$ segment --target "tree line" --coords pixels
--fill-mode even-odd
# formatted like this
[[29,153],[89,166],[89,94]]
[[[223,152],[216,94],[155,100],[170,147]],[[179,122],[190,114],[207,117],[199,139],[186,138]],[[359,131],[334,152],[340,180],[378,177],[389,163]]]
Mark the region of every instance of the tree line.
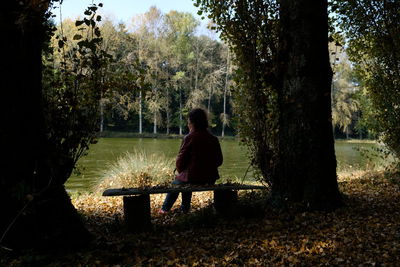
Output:
[[[223,136],[227,133],[234,134],[234,123],[232,123],[231,72],[230,54],[226,45],[216,38],[211,23],[206,32],[200,35],[196,33],[200,22],[190,13],[171,11],[165,14],[155,7],[151,7],[148,12],[135,16],[130,24],[116,23],[107,18],[98,17],[99,23],[98,29],[102,39],[101,49],[112,58],[102,72],[102,82],[109,90],[101,96],[100,105],[101,118],[99,124],[99,131],[125,131],[141,133],[146,132],[172,134],[181,134],[185,133],[187,111],[195,107],[201,107],[208,111],[212,131],[216,134]],[[54,52],[51,59],[54,69],[61,68],[65,65],[72,65],[75,59],[72,52],[83,37],[80,31],[81,24],[66,18],[56,25],[57,29],[51,41]],[[64,46],[60,48],[58,42],[64,40]]]
[[[210,116],[212,131],[216,134],[224,136],[226,131],[229,135],[236,134],[237,122],[234,115],[235,97],[231,95],[234,84],[232,77],[235,73],[234,58],[225,42],[217,39],[214,25],[210,22],[206,32],[201,35],[196,34],[200,22],[189,13],[173,11],[164,14],[155,7],[151,7],[148,12],[135,16],[129,24],[120,23],[116,24],[110,18],[102,18],[98,28],[102,38],[101,49],[108,53],[112,58],[103,74],[103,79],[108,85],[109,89],[107,94],[102,95],[100,104],[101,112],[99,131],[122,131],[142,133],[146,132],[172,134],[183,134],[185,125],[184,117],[191,108],[200,106],[207,110]],[[342,44],[344,39],[331,41],[329,47],[331,64],[334,74],[331,88],[332,94],[332,122],[336,138],[375,138],[376,136],[370,126],[370,117],[364,116],[371,110],[371,105],[360,85],[360,80]],[[79,26],[70,18],[57,23],[57,30],[52,41],[52,47],[57,48],[60,38],[66,40],[63,53],[54,52],[54,67],[59,67],[62,61],[64,65],[74,60],[68,50],[74,49],[79,41]]]

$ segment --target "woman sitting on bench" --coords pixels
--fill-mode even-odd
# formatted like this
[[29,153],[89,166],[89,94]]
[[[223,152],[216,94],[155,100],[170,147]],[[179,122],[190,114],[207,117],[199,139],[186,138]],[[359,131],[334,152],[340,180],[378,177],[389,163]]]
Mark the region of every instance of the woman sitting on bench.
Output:
[[[208,131],[208,120],[206,112],[201,108],[191,110],[188,116],[188,120],[189,134],[184,137],[176,161],[176,168],[178,174],[172,184],[177,185],[183,185],[187,184],[192,185],[203,185],[207,184],[212,185],[219,178],[218,167],[223,163],[223,158],[221,148],[218,139]],[[179,193],[168,193],[162,207],[158,212],[162,214],[167,213],[172,207],[178,197]],[[191,202],[192,192],[182,192],[182,202],[180,210],[185,213],[189,211]]]

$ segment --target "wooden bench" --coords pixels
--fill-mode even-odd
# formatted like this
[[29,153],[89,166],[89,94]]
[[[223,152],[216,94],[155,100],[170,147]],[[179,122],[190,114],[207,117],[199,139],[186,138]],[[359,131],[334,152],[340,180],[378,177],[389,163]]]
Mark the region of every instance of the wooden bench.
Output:
[[263,186],[239,184],[237,185],[222,184],[220,185],[205,186],[185,185],[172,185],[165,187],[133,188],[108,189],[103,192],[102,196],[123,196],[123,201],[124,219],[127,226],[130,231],[142,231],[151,228],[150,194],[157,194],[175,192],[193,192],[214,191],[214,207],[217,212],[223,215],[226,215],[231,213],[237,200],[237,192],[240,190],[244,190],[267,189],[267,187]]

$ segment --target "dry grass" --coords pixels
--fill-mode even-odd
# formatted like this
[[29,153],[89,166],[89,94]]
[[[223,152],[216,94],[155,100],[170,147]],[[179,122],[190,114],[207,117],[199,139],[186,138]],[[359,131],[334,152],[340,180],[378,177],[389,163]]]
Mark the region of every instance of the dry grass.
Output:
[[127,153],[121,157],[113,164],[109,168],[103,176],[100,183],[95,188],[95,192],[101,192],[108,188],[114,188],[145,187],[157,185],[169,184],[174,179],[173,168],[173,160],[167,158],[163,155],[159,154],[152,154],[148,155],[142,151],[136,151],[133,153]]

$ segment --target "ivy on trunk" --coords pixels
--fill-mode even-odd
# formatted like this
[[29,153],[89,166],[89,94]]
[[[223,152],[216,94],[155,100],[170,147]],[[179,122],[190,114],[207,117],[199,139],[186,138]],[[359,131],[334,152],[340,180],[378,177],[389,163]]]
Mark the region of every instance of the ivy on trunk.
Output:
[[228,2],[215,0],[197,0],[195,5],[200,6],[201,10],[210,13],[210,17],[217,23],[217,28],[234,53],[237,70],[235,76],[236,85],[235,91],[236,112],[239,118],[239,132],[242,139],[249,147],[252,162],[262,175],[262,179],[272,185],[272,202],[280,206],[285,206],[287,202],[300,202],[313,209],[329,209],[337,206],[341,203],[336,176],[336,162],[331,122],[330,86],[332,78],[332,72],[329,64],[328,47],[328,28],[327,1],[287,0],[236,0]]
[[[57,170],[56,166],[50,165],[56,161],[53,157],[52,148],[47,138],[45,116],[43,109],[42,80],[42,47],[46,36],[45,21],[45,13],[49,3],[45,1],[20,1],[8,0],[3,2],[0,14],[0,31],[8,38],[0,42],[0,48],[5,55],[0,63],[2,97],[0,101],[0,116],[3,126],[0,132],[0,145],[2,149],[3,158],[1,162],[0,183],[0,245],[11,248],[20,248],[45,247],[49,248],[79,245],[89,240],[89,234],[84,227],[63,186],[65,179],[65,172],[70,171],[67,165],[65,170]],[[59,155],[60,161],[63,155]]]

